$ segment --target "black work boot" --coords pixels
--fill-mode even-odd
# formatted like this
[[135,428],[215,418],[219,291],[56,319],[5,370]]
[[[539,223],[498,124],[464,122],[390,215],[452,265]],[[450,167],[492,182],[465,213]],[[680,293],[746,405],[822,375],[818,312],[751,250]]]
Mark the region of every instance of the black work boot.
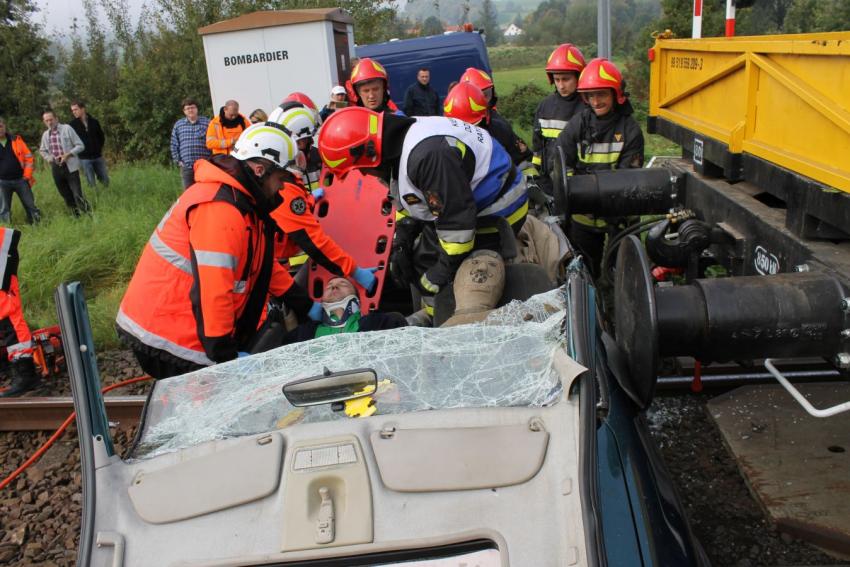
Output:
[[8,369],[11,379],[11,383],[8,388],[0,392],[0,398],[5,397],[14,397],[33,389],[38,385],[40,378],[35,368],[32,358],[28,357],[10,362]]

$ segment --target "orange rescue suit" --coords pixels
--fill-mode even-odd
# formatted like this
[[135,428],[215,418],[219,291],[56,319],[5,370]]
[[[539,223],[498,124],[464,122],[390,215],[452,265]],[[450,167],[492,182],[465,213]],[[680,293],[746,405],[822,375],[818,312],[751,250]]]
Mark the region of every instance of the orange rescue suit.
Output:
[[332,239],[325,233],[314,214],[315,200],[308,190],[296,184],[286,182],[280,194],[284,202],[269,214],[284,234],[276,241],[275,256],[279,260],[299,255],[299,248],[318,264],[325,268],[334,275],[343,276],[350,276],[356,267],[354,259],[348,254]]
[[240,122],[237,126],[228,128],[222,124],[220,116],[216,116],[211,120],[207,130],[206,141],[207,148],[210,149],[213,155],[230,153],[241,133],[251,125],[249,121],[245,117],[239,114]]
[[202,160],[196,165],[195,175],[196,183],[186,190],[159,223],[146,246],[121,304],[116,322],[120,329],[144,345],[200,365],[207,365],[233,359],[256,332],[268,295],[279,297],[291,290],[294,282],[286,270],[273,260],[272,225],[258,217],[252,196],[236,179],[212,163]]
[[24,141],[19,135],[15,135],[12,139],[11,148],[17,159],[18,160],[23,171],[23,177],[32,188],[35,182],[33,175],[34,171],[34,166],[33,155]]

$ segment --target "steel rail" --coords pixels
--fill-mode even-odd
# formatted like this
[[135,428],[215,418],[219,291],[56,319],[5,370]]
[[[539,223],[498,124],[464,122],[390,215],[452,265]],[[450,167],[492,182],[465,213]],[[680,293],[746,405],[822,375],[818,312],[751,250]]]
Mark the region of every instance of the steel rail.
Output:
[[[0,398],[0,431],[49,431],[57,429],[74,409],[72,397],[21,397],[19,398]],[[134,425],[139,422],[144,405],[146,396],[138,395],[129,396],[104,396],[108,419],[110,423],[114,422],[124,425]]]

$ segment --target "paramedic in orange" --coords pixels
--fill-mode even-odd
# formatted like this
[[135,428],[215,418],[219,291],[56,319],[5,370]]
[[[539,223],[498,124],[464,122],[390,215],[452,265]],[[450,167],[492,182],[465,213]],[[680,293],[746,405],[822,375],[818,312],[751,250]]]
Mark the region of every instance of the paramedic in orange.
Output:
[[306,293],[273,258],[274,223],[267,215],[280,205],[279,189],[289,175],[285,168],[296,156],[296,143],[278,124],[262,123],[250,126],[239,138],[231,156],[219,155],[198,163],[195,172],[196,183],[186,190],[158,224],[144,250],[120,307],[116,322],[119,335],[133,350],[143,370],[156,378],[164,378],[242,356],[255,336],[270,295],[282,299],[299,316],[305,316],[313,305]]
[[23,314],[17,276],[19,231],[6,228],[0,230],[0,250],[5,251],[0,258],[0,346],[5,347],[8,360],[7,374],[11,380],[9,386],[0,390],[0,398],[16,396],[34,388],[40,380],[34,366],[32,336]]

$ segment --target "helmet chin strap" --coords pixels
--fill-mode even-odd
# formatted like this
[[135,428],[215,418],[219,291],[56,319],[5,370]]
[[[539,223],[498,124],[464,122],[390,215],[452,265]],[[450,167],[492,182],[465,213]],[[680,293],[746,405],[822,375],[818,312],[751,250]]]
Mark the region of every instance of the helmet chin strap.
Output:
[[[348,318],[355,313],[360,313],[360,301],[358,296],[353,294],[347,296],[340,300],[335,302],[323,302],[322,305],[324,311],[322,323],[331,327],[339,327],[344,326]],[[332,312],[343,308],[343,312],[339,319],[332,318]]]

